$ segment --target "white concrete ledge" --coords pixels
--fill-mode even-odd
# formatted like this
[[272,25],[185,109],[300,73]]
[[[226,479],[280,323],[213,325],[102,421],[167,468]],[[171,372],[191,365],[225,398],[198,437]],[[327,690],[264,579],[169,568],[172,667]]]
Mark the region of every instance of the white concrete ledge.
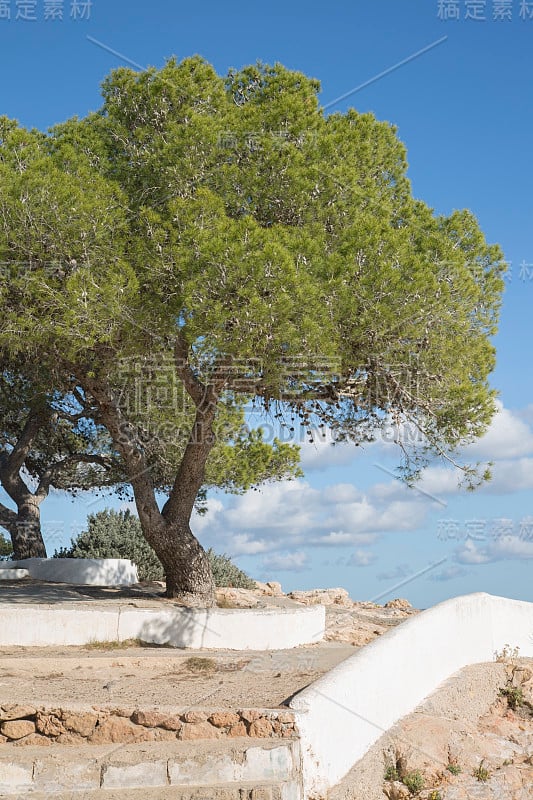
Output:
[[0,645],[41,646],[64,645],[82,645],[97,641],[124,641],[130,639],[139,639],[145,642],[181,648],[223,648],[241,650],[289,649],[301,645],[322,641],[325,629],[325,608],[321,606],[281,609],[192,609],[176,606],[162,610],[127,606],[112,606],[72,604],[41,606],[0,603]]
[[131,585],[138,582],[137,568],[129,559],[112,559],[44,558],[32,558],[5,563],[28,571],[31,578],[44,581],[80,585],[109,586]]
[[467,665],[493,660],[495,651],[501,651],[507,643],[511,648],[519,647],[521,656],[533,656],[533,604],[479,593],[448,600],[411,618],[360,650],[297,695],[289,705],[295,712],[302,743],[305,795],[306,800],[325,796],[328,790],[339,782],[379,737],[401,718],[409,713],[447,678]]
[[29,573],[27,569],[9,568],[0,568],[0,581],[7,580],[5,581],[18,580],[29,577]]

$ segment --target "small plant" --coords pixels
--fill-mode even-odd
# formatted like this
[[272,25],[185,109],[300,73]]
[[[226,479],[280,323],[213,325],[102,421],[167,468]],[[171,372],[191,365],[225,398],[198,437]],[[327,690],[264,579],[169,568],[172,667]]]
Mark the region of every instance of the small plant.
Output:
[[473,775],[478,781],[483,782],[487,782],[491,776],[490,772],[487,768],[483,766],[484,762],[483,759],[475,771],[474,769]]
[[500,652],[496,651],[494,653],[494,657],[496,661],[500,662],[511,661],[518,658],[520,649],[518,646],[511,648],[510,644],[505,644],[503,648]]
[[409,790],[411,794],[415,794],[420,791],[424,788],[424,779],[420,771],[416,770],[408,773],[402,778],[402,782]]
[[391,764],[385,770],[384,780],[389,781],[398,781],[400,776],[397,769],[395,765]]
[[509,708],[515,710],[525,704],[525,700],[522,688],[509,685],[499,689],[499,695],[506,697]]
[[145,644],[139,639],[130,639],[122,641],[112,640],[108,641],[92,640],[82,646],[86,649],[105,650],[112,650],[125,649],[135,647],[141,647]]
[[462,770],[461,771],[461,767],[458,764],[454,763],[449,763],[446,768],[452,775],[456,776],[460,774]]
[[505,759],[502,763],[502,765],[503,767],[512,765],[514,763],[513,760],[514,759]]
[[434,790],[429,793],[427,800],[442,800],[442,796],[439,790]]
[[203,674],[215,671],[216,667],[216,663],[214,659],[202,657],[189,657],[184,663],[185,668],[194,673]]

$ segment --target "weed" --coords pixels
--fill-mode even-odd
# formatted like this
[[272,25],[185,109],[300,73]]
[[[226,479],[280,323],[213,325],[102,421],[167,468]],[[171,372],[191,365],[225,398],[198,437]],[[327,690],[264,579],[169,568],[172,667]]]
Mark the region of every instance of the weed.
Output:
[[112,640],[108,641],[90,640],[87,644],[83,645],[84,649],[107,650],[105,651],[125,649],[135,647],[141,647],[145,644],[139,639],[132,639],[122,640],[124,641]]
[[399,781],[399,774],[396,766],[390,764],[386,769],[384,777],[385,781]]
[[420,771],[417,770],[412,772],[407,773],[402,779],[402,783],[408,788],[411,794],[415,794],[420,791],[424,788],[424,779]]
[[502,662],[519,658],[519,652],[520,648],[517,646],[513,648],[508,644],[505,644],[503,648],[500,652],[496,651],[494,653],[494,657],[497,662]]
[[510,685],[499,689],[499,695],[506,697],[509,708],[514,710],[524,705],[525,701],[522,689],[519,687],[515,687]]
[[478,781],[483,782],[487,782],[491,776],[490,772],[487,768],[483,766],[484,761],[482,760],[476,770],[474,770],[473,775]]
[[460,766],[458,764],[454,763],[449,763],[446,768],[452,775],[459,775],[462,771]]
[[193,656],[185,660],[184,665],[185,668],[192,672],[202,674],[213,672],[216,670],[216,661],[211,658],[199,657]]
[[442,800],[442,796],[439,790],[434,790],[430,792],[428,796],[428,800]]

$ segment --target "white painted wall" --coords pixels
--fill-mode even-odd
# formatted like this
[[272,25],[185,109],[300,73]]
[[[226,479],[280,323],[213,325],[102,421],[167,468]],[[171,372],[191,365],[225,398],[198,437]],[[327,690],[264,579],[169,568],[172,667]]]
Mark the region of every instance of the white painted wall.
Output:
[[7,563],[11,566],[28,570],[30,577],[38,580],[79,585],[109,586],[130,585],[138,582],[137,568],[129,559],[83,559],[71,558],[59,559],[32,558]]
[[122,641],[133,638],[156,644],[169,644],[175,647],[204,648],[225,648],[239,650],[258,650],[285,649],[320,641],[325,632],[325,607],[315,606],[285,609],[191,609],[175,606],[163,610],[114,605],[108,606],[77,603],[42,605],[0,603],[0,645],[42,646],[53,645],[80,645],[95,641]]
[[517,601],[481,593],[453,598],[413,617],[362,649],[297,695],[290,704],[297,714],[297,722],[301,737],[305,793],[306,800],[323,797],[329,788],[337,784],[380,736],[402,717],[409,713],[447,678],[469,664],[493,660],[495,650],[500,651],[507,644],[519,647],[521,656],[533,656],[533,603]]

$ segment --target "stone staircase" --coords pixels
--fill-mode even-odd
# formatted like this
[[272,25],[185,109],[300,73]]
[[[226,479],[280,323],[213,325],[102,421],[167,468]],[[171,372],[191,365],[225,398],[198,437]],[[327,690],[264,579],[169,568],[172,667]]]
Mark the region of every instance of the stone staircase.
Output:
[[73,746],[53,744],[48,746],[2,746],[0,750],[0,799],[5,800],[51,800],[155,800],[302,800],[303,796],[299,740],[285,740],[237,738],[214,741],[207,740]]

